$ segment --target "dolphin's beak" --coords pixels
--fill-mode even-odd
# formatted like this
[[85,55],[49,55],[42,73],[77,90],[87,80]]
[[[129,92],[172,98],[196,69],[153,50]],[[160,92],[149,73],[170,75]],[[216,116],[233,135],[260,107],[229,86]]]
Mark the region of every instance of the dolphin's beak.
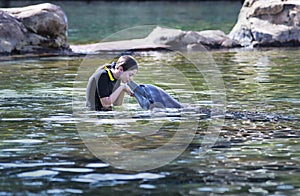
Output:
[[134,93],[134,95],[137,100],[139,104],[143,109],[148,110],[153,102],[151,96],[145,90],[143,85],[139,85],[132,81],[131,81],[127,83],[127,84]]

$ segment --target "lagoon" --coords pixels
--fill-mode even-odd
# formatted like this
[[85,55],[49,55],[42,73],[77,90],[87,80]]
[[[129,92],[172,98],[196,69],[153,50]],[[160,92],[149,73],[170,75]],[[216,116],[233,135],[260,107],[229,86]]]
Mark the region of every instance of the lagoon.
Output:
[[[102,53],[97,55],[70,57],[66,56],[19,58],[0,62],[1,81],[0,86],[0,119],[1,125],[0,140],[0,193],[4,195],[70,195],[74,194],[95,195],[127,194],[134,195],[196,195],[222,194],[231,195],[299,195],[299,172],[300,122],[295,120],[267,122],[242,119],[233,120],[225,119],[217,134],[207,127],[213,122],[187,110],[179,115],[176,111],[154,113],[140,109],[134,99],[127,97],[124,106],[110,113],[90,113],[84,111],[84,100],[85,86],[89,75],[97,66],[110,61],[118,55],[113,53]],[[300,118],[300,85],[300,52],[299,48],[265,48],[263,49],[239,49],[216,51],[207,51],[197,54],[201,60],[198,66],[216,65],[215,74],[220,73],[226,94],[226,110],[274,113]],[[70,18],[70,43],[88,43],[103,39],[116,31],[139,25],[156,24],[185,29],[199,30],[216,28],[229,32],[229,26],[234,24],[239,4],[229,3],[225,5],[232,13],[217,11],[215,17],[208,17],[206,13],[213,10],[223,10],[225,6],[207,2],[189,2],[178,5],[161,2],[157,4],[132,2],[128,4],[105,3],[95,2],[88,4],[81,2],[59,2]],[[141,67],[134,81],[140,83],[150,83],[161,87],[183,103],[193,107],[215,107],[211,97],[217,94],[209,83],[204,69],[199,69],[188,59],[186,53],[170,52],[140,52],[134,53]],[[178,133],[186,133],[193,130],[193,138],[185,148],[177,148],[179,156],[159,167],[138,171],[119,168],[115,161],[108,158],[119,156],[104,153],[110,151],[104,148],[93,151],[85,136],[92,136],[96,147],[107,138],[119,147],[135,152],[152,150],[165,145]],[[103,9],[100,14],[110,10],[127,13],[139,13],[139,17],[123,20],[131,15],[125,14],[112,20],[115,24],[110,23],[93,26],[94,18],[88,14],[100,4]],[[203,148],[206,136],[215,136],[209,148]],[[156,14],[145,14],[145,6],[157,10]],[[194,18],[201,23],[187,23]],[[161,16],[165,13],[171,13],[168,18]],[[164,151],[166,157],[173,152]],[[123,21],[134,21],[129,24]],[[142,161],[135,160],[137,165]],[[203,9],[207,12],[198,12]]]

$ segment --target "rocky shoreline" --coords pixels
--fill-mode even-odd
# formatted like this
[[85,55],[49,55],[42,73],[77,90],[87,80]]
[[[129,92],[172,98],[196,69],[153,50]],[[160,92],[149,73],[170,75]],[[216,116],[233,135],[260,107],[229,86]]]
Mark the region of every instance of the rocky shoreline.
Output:
[[300,46],[300,0],[246,0],[241,8],[237,22],[229,34],[219,30],[193,31],[186,31],[157,27],[145,38],[112,42],[105,42],[86,45],[68,45],[68,26],[67,17],[63,10],[58,6],[48,3],[18,8],[0,9],[0,54],[4,55],[25,54],[43,54],[47,53],[64,55],[85,54],[95,53],[103,51],[146,50],[159,50],[163,49],[174,50],[197,51],[205,49],[215,49],[245,47],[263,47]]

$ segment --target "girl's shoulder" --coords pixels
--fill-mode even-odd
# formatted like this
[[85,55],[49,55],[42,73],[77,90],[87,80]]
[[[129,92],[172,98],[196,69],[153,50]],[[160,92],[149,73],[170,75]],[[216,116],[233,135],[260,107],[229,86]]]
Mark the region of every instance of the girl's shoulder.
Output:
[[105,70],[105,68],[109,68],[110,69],[111,68],[111,64],[105,64],[101,66],[95,71],[95,73],[99,71]]
[[111,66],[110,64],[106,64],[102,66],[97,69],[94,74],[93,73],[94,78],[98,79],[102,78],[100,79],[109,79],[111,80],[113,81],[114,79],[112,80],[112,74],[110,71]]

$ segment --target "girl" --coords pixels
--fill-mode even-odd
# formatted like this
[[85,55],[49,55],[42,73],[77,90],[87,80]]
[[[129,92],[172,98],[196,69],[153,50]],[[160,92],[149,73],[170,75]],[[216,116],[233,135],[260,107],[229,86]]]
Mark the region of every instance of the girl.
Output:
[[138,65],[135,59],[132,56],[126,55],[120,57],[116,63],[111,65],[102,67],[97,70],[90,78],[87,86],[86,97],[86,104],[87,108],[91,110],[102,111],[108,111],[112,110],[112,105],[122,105],[125,93],[127,93],[133,97],[133,93],[126,83],[133,79],[133,76],[137,73]]

